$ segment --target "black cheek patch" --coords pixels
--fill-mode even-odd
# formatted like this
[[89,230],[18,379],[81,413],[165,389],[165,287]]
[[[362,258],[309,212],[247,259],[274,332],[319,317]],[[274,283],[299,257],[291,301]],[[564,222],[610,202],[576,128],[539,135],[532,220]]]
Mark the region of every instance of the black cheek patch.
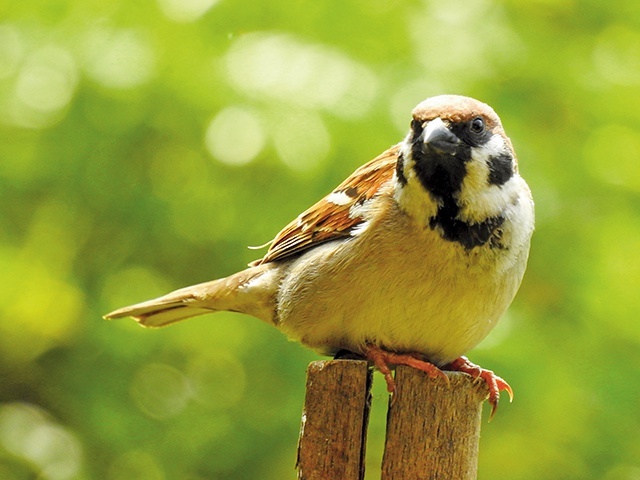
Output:
[[512,177],[514,173],[512,156],[508,154],[503,154],[489,158],[489,184],[499,186],[504,184]]
[[399,184],[403,186],[407,184],[407,179],[404,173],[404,157],[402,153],[401,152],[398,156],[396,166],[396,176],[399,183]]

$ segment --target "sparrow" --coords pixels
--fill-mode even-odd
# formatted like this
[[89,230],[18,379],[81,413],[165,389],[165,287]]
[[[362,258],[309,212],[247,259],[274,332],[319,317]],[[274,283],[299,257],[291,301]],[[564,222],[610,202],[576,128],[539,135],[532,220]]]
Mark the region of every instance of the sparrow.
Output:
[[392,370],[396,365],[407,365],[426,372],[430,378],[447,378],[443,370],[463,371],[487,383],[493,417],[502,389],[513,399],[513,389],[501,377],[470,362],[464,355],[486,337],[514,299],[525,271],[534,224],[534,206],[529,187],[520,175],[514,149],[492,107],[465,96],[443,95],[426,99],[414,108],[407,137],[358,169],[329,194],[301,214],[274,237],[264,257],[231,276],[177,290],[161,297],[119,309],[106,315],[107,320],[129,316],[145,327],[160,327],[197,315],[221,311],[242,312],[271,324],[291,338],[320,353],[334,356],[346,351],[369,360],[384,376],[389,393],[396,391]]

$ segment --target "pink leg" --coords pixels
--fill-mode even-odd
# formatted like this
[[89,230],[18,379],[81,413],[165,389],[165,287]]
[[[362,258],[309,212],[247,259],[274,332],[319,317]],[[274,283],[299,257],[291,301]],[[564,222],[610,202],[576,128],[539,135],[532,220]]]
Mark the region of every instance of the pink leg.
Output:
[[422,371],[428,374],[429,378],[442,378],[448,382],[447,376],[436,366],[422,359],[420,355],[415,353],[400,354],[386,351],[375,345],[367,345],[365,352],[366,359],[374,364],[377,369],[383,374],[387,384],[387,388],[388,392],[392,393],[396,390],[395,382],[390,369],[389,365],[405,365]]
[[457,371],[466,373],[476,378],[481,378],[487,385],[489,389],[489,398],[488,400],[492,407],[490,418],[493,418],[497,408],[500,395],[500,391],[505,390],[509,395],[511,402],[513,399],[513,391],[507,382],[500,377],[496,375],[492,371],[484,369],[477,365],[472,363],[466,357],[462,356],[442,368],[445,370]]

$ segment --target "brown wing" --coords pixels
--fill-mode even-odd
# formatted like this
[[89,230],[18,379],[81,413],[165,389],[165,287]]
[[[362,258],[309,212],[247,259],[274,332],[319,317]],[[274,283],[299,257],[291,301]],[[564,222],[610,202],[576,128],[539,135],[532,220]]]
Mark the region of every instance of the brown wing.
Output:
[[305,211],[278,233],[272,242],[268,251],[263,258],[252,263],[253,266],[277,260],[281,260],[304,251],[321,243],[343,237],[348,236],[353,229],[364,221],[361,217],[352,215],[351,208],[361,204],[372,198],[383,184],[392,178],[396,164],[399,146],[396,145],[359,168],[327,196]]

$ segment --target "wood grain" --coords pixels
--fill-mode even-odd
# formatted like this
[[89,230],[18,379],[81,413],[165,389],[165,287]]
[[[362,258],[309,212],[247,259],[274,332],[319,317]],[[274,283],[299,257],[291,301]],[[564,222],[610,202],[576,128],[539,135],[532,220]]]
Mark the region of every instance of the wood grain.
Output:
[[362,480],[364,476],[364,461],[366,442],[366,432],[371,400],[370,390],[371,384],[371,372],[366,361],[347,360],[313,361],[307,369],[306,395],[298,447],[298,480]]
[[388,410],[387,431],[381,480],[433,480],[438,479],[475,480],[477,476],[478,451],[482,404],[489,392],[484,382],[476,382],[468,375],[456,372],[446,372],[450,384],[441,379],[430,379],[422,372],[409,367],[399,366],[396,370],[396,380],[397,390]]

